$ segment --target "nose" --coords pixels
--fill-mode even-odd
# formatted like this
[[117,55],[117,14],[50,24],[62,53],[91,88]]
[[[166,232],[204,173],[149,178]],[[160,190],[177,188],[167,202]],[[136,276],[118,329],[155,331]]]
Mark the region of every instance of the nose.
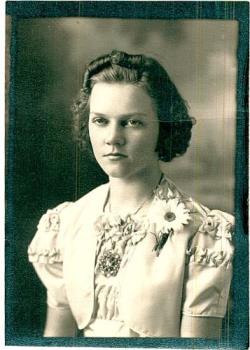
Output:
[[120,145],[118,146],[124,145],[125,141],[124,133],[123,130],[122,126],[117,123],[110,123],[109,127],[107,128],[107,132],[106,136],[105,141],[107,145]]

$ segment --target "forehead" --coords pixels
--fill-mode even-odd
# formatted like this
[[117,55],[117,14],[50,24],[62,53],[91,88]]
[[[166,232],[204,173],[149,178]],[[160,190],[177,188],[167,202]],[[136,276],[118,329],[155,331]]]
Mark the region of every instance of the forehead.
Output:
[[90,112],[100,113],[119,114],[135,113],[154,114],[154,109],[151,97],[148,94],[142,87],[136,86],[132,84],[122,83],[108,83],[100,82],[95,84],[92,90],[90,98]]

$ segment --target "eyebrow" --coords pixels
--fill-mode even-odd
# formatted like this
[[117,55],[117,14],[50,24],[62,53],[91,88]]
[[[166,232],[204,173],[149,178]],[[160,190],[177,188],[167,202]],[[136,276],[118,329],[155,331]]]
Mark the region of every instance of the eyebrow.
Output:
[[[145,113],[137,112],[132,112],[134,113],[123,114],[118,117],[125,118],[135,116],[146,116],[146,114]],[[90,112],[90,114],[92,114],[96,116],[103,117],[108,117],[107,115],[102,113],[96,112]]]

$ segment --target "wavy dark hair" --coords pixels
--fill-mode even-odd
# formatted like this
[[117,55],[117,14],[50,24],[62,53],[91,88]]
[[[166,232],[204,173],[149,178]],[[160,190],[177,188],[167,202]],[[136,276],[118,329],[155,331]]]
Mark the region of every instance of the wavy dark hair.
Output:
[[188,147],[191,136],[191,130],[195,120],[189,116],[186,103],[183,99],[172,81],[166,71],[158,61],[150,57],[143,55],[131,55],[124,52],[114,50],[109,54],[103,55],[92,61],[86,68],[83,79],[83,86],[72,107],[74,118],[74,134],[81,147],[89,152],[92,157],[94,157],[92,147],[90,141],[88,128],[89,110],[89,99],[93,86],[98,82],[116,82],[133,84],[144,88],[151,98],[156,110],[160,125],[159,130],[159,135],[156,150],[161,161],[167,162],[171,161],[174,157],[179,156],[185,153]]

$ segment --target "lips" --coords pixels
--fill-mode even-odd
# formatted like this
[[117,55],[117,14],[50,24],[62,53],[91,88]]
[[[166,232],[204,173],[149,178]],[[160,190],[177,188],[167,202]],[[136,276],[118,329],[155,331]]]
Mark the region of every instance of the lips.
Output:
[[113,160],[118,159],[127,158],[127,157],[126,155],[121,153],[116,152],[114,153],[109,153],[104,155],[104,157],[106,157],[110,159],[115,159]]
[[121,153],[116,152],[114,153],[110,153],[103,155],[107,157],[108,156],[118,156],[127,157],[127,156]]

